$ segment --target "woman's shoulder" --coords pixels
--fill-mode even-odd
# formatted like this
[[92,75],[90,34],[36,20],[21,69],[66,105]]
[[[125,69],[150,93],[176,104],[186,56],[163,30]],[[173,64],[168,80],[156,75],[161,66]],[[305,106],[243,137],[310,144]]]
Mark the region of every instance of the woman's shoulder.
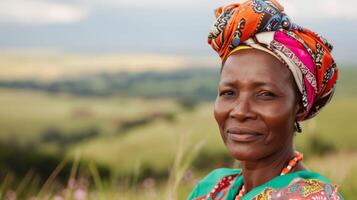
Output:
[[331,183],[327,183],[323,181],[316,179],[300,179],[298,178],[291,182],[287,187],[281,188],[266,188],[262,193],[257,196],[257,199],[264,199],[264,197],[272,197],[272,199],[276,198],[291,199],[324,199],[343,200],[343,197],[339,194],[337,185]]
[[[268,197],[284,198],[293,199],[325,199],[342,200],[343,198],[338,191],[338,186],[332,183],[325,177],[315,172],[303,171],[299,171],[285,176],[292,176],[286,179],[289,183],[283,183],[282,188],[275,184],[276,188],[267,186],[257,197],[257,199]],[[280,182],[284,182],[282,176]]]
[[219,168],[212,171],[202,179],[198,182],[192,191],[188,199],[193,199],[194,197],[203,196],[207,194],[211,191],[212,187],[213,189],[217,183],[218,182],[226,177],[235,176],[236,176],[241,173],[241,169],[221,168]]

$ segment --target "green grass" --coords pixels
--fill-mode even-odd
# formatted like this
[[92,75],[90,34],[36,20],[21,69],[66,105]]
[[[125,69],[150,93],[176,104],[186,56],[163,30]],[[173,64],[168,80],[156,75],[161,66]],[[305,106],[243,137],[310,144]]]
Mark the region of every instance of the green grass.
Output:
[[305,147],[304,146],[305,141],[309,139],[309,136],[316,135],[330,142],[336,146],[340,150],[356,150],[357,148],[356,138],[357,128],[357,124],[355,121],[357,114],[357,109],[356,105],[357,97],[346,97],[336,96],[330,103],[327,107],[322,109],[320,113],[314,118],[303,123],[303,129],[304,133],[302,135],[298,135],[297,140],[298,147],[299,146]]
[[[97,126],[102,129],[104,134],[111,134],[116,132],[117,126],[117,122],[123,119],[130,119],[160,110],[170,111],[175,109],[175,103],[170,101],[163,101],[145,100],[137,98],[123,99],[117,97],[99,98],[72,97],[65,95],[53,95],[39,92],[27,91],[6,90],[2,89],[0,92],[0,138],[15,137],[25,141],[39,137],[40,133],[53,126],[58,127],[68,132],[71,132],[93,126]],[[76,112],[83,112],[88,113],[82,116],[77,116]]]

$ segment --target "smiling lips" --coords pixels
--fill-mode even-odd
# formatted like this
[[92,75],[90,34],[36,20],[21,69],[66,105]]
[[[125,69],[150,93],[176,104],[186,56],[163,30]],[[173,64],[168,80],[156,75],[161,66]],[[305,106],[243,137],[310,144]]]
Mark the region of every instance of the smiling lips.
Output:
[[234,127],[236,128],[229,128],[226,130],[228,138],[234,141],[239,142],[246,142],[244,143],[256,141],[264,136],[264,134],[254,131],[250,129],[242,128],[238,128]]

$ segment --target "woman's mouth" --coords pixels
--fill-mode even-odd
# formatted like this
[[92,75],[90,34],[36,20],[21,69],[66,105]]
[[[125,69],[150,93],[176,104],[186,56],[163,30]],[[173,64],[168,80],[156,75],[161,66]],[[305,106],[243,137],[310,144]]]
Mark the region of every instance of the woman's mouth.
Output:
[[234,127],[235,128],[229,128],[226,130],[228,139],[229,139],[236,142],[244,142],[246,143],[255,141],[262,138],[265,135],[261,133],[250,129]]

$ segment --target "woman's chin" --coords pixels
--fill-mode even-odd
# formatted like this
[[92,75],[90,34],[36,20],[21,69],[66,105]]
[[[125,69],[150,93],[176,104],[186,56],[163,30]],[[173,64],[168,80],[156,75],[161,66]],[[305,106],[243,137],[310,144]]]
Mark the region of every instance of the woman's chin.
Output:
[[237,160],[244,161],[255,161],[260,159],[266,155],[263,154],[265,154],[264,152],[260,152],[258,147],[245,144],[246,145],[242,145],[232,144],[228,143],[227,145],[226,143],[226,147],[231,156]]
[[260,159],[257,156],[257,152],[251,150],[247,150],[249,151],[239,148],[229,148],[228,146],[228,150],[231,156],[237,160],[244,161],[252,161]]

